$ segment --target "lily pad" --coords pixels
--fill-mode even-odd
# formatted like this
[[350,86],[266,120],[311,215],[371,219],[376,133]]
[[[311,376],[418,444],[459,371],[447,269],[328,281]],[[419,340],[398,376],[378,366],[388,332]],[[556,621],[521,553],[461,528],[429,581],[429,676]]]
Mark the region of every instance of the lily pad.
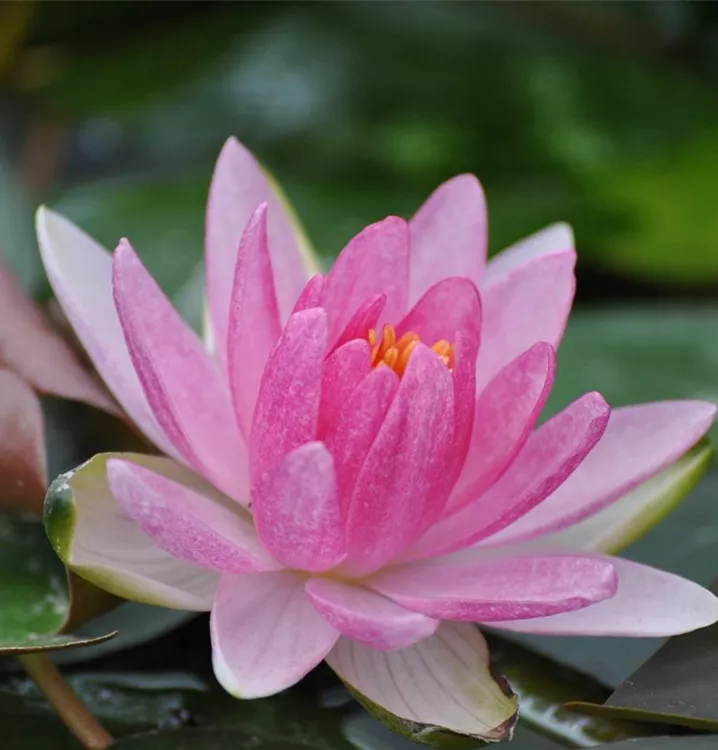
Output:
[[[718,693],[718,624],[706,628],[671,638],[612,694],[603,705],[581,702],[568,703],[566,707],[592,716],[612,717],[685,726],[706,731],[718,731],[718,705],[715,698]],[[710,588],[718,594],[718,580]]]
[[671,736],[629,740],[617,743],[613,743],[605,746],[611,750],[685,750],[714,750],[718,745],[718,736],[712,735],[706,736],[694,736],[690,737],[678,736],[673,737]]
[[244,750],[312,750],[311,746],[288,742],[271,742],[257,744],[253,738],[237,730],[213,729],[184,729],[153,732],[115,743],[111,746],[128,750]]
[[68,634],[58,635],[65,625],[70,608],[71,598],[64,567],[55,556],[47,541],[42,522],[32,517],[0,516],[0,617],[0,653],[16,654],[84,646],[111,638],[113,633],[98,634],[94,637],[76,637]]

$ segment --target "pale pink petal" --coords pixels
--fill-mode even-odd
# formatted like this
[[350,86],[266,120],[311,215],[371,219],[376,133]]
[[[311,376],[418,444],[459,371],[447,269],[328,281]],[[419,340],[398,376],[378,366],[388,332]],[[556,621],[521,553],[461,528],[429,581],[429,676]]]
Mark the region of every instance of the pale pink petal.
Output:
[[442,511],[450,490],[445,481],[445,470],[450,461],[450,451],[454,432],[452,415],[454,411],[453,383],[448,369],[439,357],[420,343],[413,353],[389,410],[359,473],[351,500],[347,520],[348,559],[345,564],[355,574],[372,572],[390,560],[415,538],[418,529],[422,528],[427,518],[436,518]]
[[663,637],[687,632],[710,625],[718,620],[718,598],[708,590],[687,579],[624,559],[605,557],[616,569],[618,576],[618,589],[614,597],[581,610],[531,620],[491,623],[493,627],[519,632],[549,635],[575,635],[641,637]]
[[199,481],[197,475],[173,460],[161,457],[127,453],[99,454],[76,469],[57,478],[48,491],[45,503],[45,523],[49,538],[63,562],[80,576],[119,597],[149,604],[185,610],[209,611],[218,579],[216,572],[200,568],[170,554],[160,547],[121,508],[108,485],[107,463],[114,458],[140,465],[180,485],[191,487]]
[[112,413],[119,413],[117,405],[101,385],[79,361],[69,345],[50,326],[40,310],[25,292],[9,270],[0,261],[0,365],[18,374],[34,388],[42,393],[87,403]]
[[470,736],[477,745],[481,740],[498,741],[511,739],[513,727],[517,719],[517,699],[503,680],[496,678],[492,668],[488,646],[477,628],[469,623],[443,623],[434,635],[410,647],[393,651],[381,651],[362,646],[342,636],[326,660],[341,679],[366,698],[405,722],[409,731],[413,731],[417,740],[425,741],[433,732],[442,733],[446,730]]
[[321,440],[335,429],[341,417],[342,411],[352,392],[369,373],[371,368],[371,349],[367,340],[352,340],[336,349],[326,359],[323,372],[318,436]]
[[327,570],[338,564],[345,557],[345,535],[339,505],[333,459],[322,442],[311,442],[289,452],[252,492],[252,510],[258,534],[263,543],[278,561],[288,568],[317,572]]
[[318,426],[324,356],[327,348],[327,317],[323,308],[310,308],[291,316],[269,358],[262,378],[252,425],[250,444],[251,473],[253,482],[261,481],[262,477],[273,468],[286,453],[315,438]]
[[543,425],[531,435],[523,449],[511,466],[489,490],[454,514],[435,525],[407,554],[406,559],[420,559],[461,549],[493,535],[514,522],[546,498],[573,472],[601,438],[609,419],[610,408],[599,394],[589,392]]
[[339,498],[342,516],[345,520],[349,514],[357,479],[385,418],[399,385],[399,378],[393,370],[382,365],[370,372],[368,376],[347,395],[346,399],[339,407],[331,427],[326,434],[326,444],[334,458],[338,482]]
[[456,512],[485,491],[501,476],[522,449],[529,437],[550,392],[555,372],[555,353],[550,344],[540,342],[505,366],[486,387],[476,401],[473,432],[463,471],[455,488],[445,514]]
[[280,569],[280,565],[269,556],[258,540],[250,515],[198,478],[188,487],[142,466],[125,460],[114,459],[107,462],[108,483],[117,501],[126,514],[161,548],[173,556],[200,567],[220,572],[245,573]]
[[244,436],[249,437],[253,412],[262,375],[269,353],[278,340],[281,330],[267,239],[267,204],[262,204],[252,216],[242,238],[237,261],[229,311],[227,349],[227,369],[236,418]]
[[322,296],[325,282],[325,277],[320,274],[316,274],[309,280],[300,295],[293,309],[291,315],[304,310],[320,306],[321,296]]
[[613,410],[605,434],[580,467],[546,500],[491,541],[510,542],[532,538],[565,528],[602,509],[679,458],[701,438],[711,426],[716,409],[713,404],[697,401],[656,402]]
[[179,316],[127,242],[123,241],[116,251],[113,263],[113,290],[117,309],[132,360],[156,419],[184,460],[227,494],[241,502],[247,502],[248,485],[246,447],[235,421],[228,388],[215,363],[206,352],[201,341]]
[[249,699],[271,695],[292,686],[319,664],[336,643],[339,633],[316,610],[309,601],[304,591],[305,577],[289,571],[273,573],[223,576],[217,590],[210,622],[214,672],[221,685],[235,697]]
[[409,228],[405,221],[397,217],[388,217],[382,221],[368,226],[352,239],[340,254],[327,276],[322,299],[322,306],[327,310],[329,317],[329,341],[333,346],[359,306],[375,295],[381,294],[386,295],[386,305],[381,319],[393,324],[404,314],[407,308],[409,249]]
[[575,242],[571,227],[566,223],[558,222],[534,233],[506,248],[490,259],[487,265],[484,283],[488,285],[506,278],[510,273],[534,259],[575,248]]
[[479,559],[471,564],[410,564],[382,571],[366,581],[366,585],[405,607],[442,620],[465,620],[483,623],[539,617],[583,608],[612,596],[616,592],[617,578],[613,567],[608,560],[574,555],[554,555]]
[[466,277],[478,285],[482,277],[486,260],[487,244],[487,220],[485,198],[478,180],[472,174],[463,174],[447,181],[437,188],[411,219],[410,303],[414,302],[437,281],[450,276]]
[[392,601],[363,586],[327,578],[311,578],[306,585],[307,594],[311,602],[327,621],[344,635],[361,644],[375,649],[390,650],[404,648],[432,635],[439,625],[439,621],[401,607]]
[[547,342],[557,348],[563,334],[572,302],[575,288],[574,268],[575,262],[575,250],[558,246],[550,253],[532,256],[524,263],[515,267],[509,261],[504,273],[488,274],[481,288],[483,304],[482,343],[477,372],[477,386],[480,391],[509,362],[539,341]]
[[337,340],[335,347],[338,347],[354,339],[366,339],[370,330],[378,328],[378,322],[386,305],[387,298],[385,294],[377,294],[370,298],[360,306],[351,318]]
[[132,420],[157,447],[168,454],[178,458],[179,454],[157,423],[148,403],[130,357],[113,299],[112,288],[112,259],[109,253],[85,233],[65,218],[45,208],[41,208],[37,215],[37,231],[40,250],[47,275],[62,309],[101,377]]
[[[268,238],[277,299],[282,320],[288,316],[308,279],[299,249],[299,243],[291,222],[276,192],[261,167],[249,151],[234,138],[230,138],[225,144],[218,159],[210,187],[206,219],[206,265],[207,289],[213,341],[223,342],[227,339],[228,319],[234,274],[241,238],[252,214],[261,202],[268,205]],[[219,345],[218,354],[224,359],[223,347]]]
[[46,460],[43,416],[39,400],[27,383],[11,372],[0,369],[0,511],[42,513],[43,502],[46,486]]

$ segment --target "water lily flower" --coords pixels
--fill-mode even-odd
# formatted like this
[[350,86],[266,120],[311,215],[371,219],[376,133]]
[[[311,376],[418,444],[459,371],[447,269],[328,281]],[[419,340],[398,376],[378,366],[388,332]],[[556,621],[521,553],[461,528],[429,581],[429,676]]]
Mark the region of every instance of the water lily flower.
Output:
[[554,379],[555,357],[573,298],[575,252],[569,227],[555,224],[486,261],[486,212],[482,190],[473,175],[460,176],[440,186],[409,222],[393,216],[369,226],[350,241],[326,276],[308,270],[304,240],[278,189],[239,142],[230,139],[219,158],[208,199],[206,250],[208,324],[204,341],[183,322],[125,239],[112,255],[63,217],[41,208],[37,226],[43,259],[56,296],[98,371],[123,408],[165,456],[101,455],[55,482],[46,504],[49,533],[62,559],[79,574],[120,596],[149,603],[210,613],[214,671],[227,691],[244,699],[272,694],[295,683],[323,659],[365,700],[419,726],[438,726],[485,739],[505,739],[515,719],[515,700],[492,675],[485,641],[473,623],[527,633],[664,636],[703,627],[718,620],[718,600],[708,590],[678,576],[601,553],[604,529],[629,527],[641,512],[657,513],[649,482],[688,482],[686,471],[669,468],[701,439],[713,420],[714,406],[696,401],[654,403],[612,410],[598,393],[589,393],[536,427]]

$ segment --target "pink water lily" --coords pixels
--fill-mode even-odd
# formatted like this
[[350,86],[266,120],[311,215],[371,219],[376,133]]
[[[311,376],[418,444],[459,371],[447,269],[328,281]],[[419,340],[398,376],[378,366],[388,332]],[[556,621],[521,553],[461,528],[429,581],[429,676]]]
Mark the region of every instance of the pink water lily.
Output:
[[647,485],[696,444],[712,423],[715,407],[698,401],[656,403],[612,410],[598,393],[588,393],[537,428],[554,377],[555,355],[573,299],[575,254],[570,228],[555,224],[486,261],[486,213],[482,190],[474,177],[463,175],[441,185],[409,222],[393,216],[371,225],[352,239],[325,277],[308,269],[301,236],[282,199],[249,152],[231,139],[219,157],[207,212],[207,332],[204,342],[182,321],[125,239],[112,256],[64,218],[42,209],[37,220],[43,259],[58,300],[108,387],[144,434],[167,456],[102,455],[56,482],[47,502],[49,531],[62,558],[80,574],[123,597],[177,608],[210,610],[214,668],[226,690],[242,698],[269,695],[293,684],[323,660],[367,699],[410,721],[498,740],[516,709],[489,671],[487,648],[474,622],[521,632],[664,637],[718,621],[718,599],[702,587],[677,576],[601,553],[602,515],[618,529],[653,501]]

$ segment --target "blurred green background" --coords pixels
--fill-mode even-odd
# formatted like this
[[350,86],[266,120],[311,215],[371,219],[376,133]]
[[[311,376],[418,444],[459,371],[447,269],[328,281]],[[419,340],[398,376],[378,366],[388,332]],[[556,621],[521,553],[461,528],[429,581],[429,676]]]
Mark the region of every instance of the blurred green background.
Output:
[[[32,228],[33,209],[43,201],[72,218],[109,247],[127,235],[185,316],[196,325],[201,309],[204,201],[213,164],[225,137],[234,133],[273,171],[295,204],[319,253],[329,260],[360,227],[391,213],[409,216],[441,181],[460,172],[476,172],[488,193],[491,252],[553,221],[566,220],[575,227],[579,255],[577,307],[561,351],[558,380],[549,407],[555,410],[588,389],[600,389],[613,404],[682,397],[718,398],[718,4],[685,0],[657,2],[306,2],[0,2],[0,251],[38,299],[48,298]],[[684,506],[628,554],[708,583],[718,571],[718,472],[714,469]],[[531,645],[610,684],[624,679],[657,645],[651,641],[536,639]],[[375,736],[364,747],[388,746]]]

